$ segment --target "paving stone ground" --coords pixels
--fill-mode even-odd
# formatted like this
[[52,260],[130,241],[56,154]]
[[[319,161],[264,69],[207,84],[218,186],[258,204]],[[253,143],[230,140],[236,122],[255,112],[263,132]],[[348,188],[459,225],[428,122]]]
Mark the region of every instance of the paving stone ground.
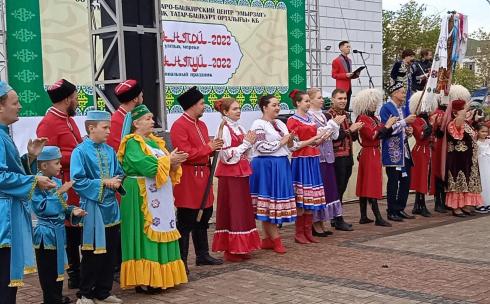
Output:
[[[120,290],[118,284],[114,283],[114,292],[127,303],[265,303],[269,304],[284,303],[446,303],[490,303],[490,245],[490,216],[478,216],[461,219],[446,215],[436,214],[431,218],[419,218],[401,223],[394,223],[392,228],[358,224],[358,204],[345,205],[345,218],[354,224],[355,232],[335,232],[333,236],[322,239],[320,244],[299,245],[293,242],[294,226],[288,225],[281,230],[288,253],[280,256],[270,251],[257,251],[248,263],[227,263],[221,266],[207,267],[191,266],[190,283],[151,296],[136,294],[131,290]],[[42,303],[42,295],[36,275],[29,275],[25,287],[18,291],[18,303]],[[73,298],[76,291],[65,289],[65,293]],[[193,263],[195,257],[190,257],[189,264]]]

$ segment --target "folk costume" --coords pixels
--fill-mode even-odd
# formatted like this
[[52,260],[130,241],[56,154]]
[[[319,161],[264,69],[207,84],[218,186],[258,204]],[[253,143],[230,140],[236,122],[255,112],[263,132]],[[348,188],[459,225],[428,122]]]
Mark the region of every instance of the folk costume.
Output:
[[[122,197],[121,209],[122,255],[121,278],[120,282],[121,288],[128,288],[142,285],[157,288],[165,289],[187,282],[187,277],[184,264],[181,259],[178,240],[180,235],[176,227],[173,192],[173,186],[179,182],[182,174],[181,167],[171,167],[169,154],[162,139],[151,134],[146,138],[133,133],[124,136],[119,149],[118,156],[126,176],[123,184],[127,194]],[[145,105],[139,105],[132,110],[130,114],[132,120],[136,120],[151,112]],[[123,135],[128,132],[124,130]]]
[[448,123],[446,131],[447,151],[445,166],[446,200],[447,206],[456,209],[466,206],[477,206],[481,205],[483,201],[481,195],[482,190],[479,170],[478,157],[478,146],[476,140],[476,131],[465,121],[462,126],[457,126],[454,119],[458,111],[463,110],[466,104],[465,100],[452,100],[448,109],[452,115],[452,120]]
[[375,103],[376,106],[380,104],[382,100],[382,93],[373,89],[368,89],[358,93],[354,100],[354,110],[358,116],[356,122],[360,122],[365,123],[359,132],[359,141],[361,148],[358,157],[358,169],[356,190],[356,194],[359,198],[360,204],[360,211],[361,217],[359,223],[364,224],[372,223],[373,221],[367,217],[367,206],[370,202],[375,219],[375,224],[379,226],[392,226],[382,218],[377,201],[382,198],[382,167],[380,145],[381,139],[387,138],[392,131],[392,128],[386,128],[375,115],[375,114],[370,108],[370,104]]
[[[103,181],[117,176],[123,177],[123,172],[113,149],[105,143],[96,143],[88,137],[79,145],[73,151],[70,164],[71,172],[71,178],[74,182],[73,187],[80,196],[80,207],[88,213],[82,220],[82,251],[80,291],[81,296],[90,299],[104,300],[110,296],[113,278],[115,253],[118,245],[117,236],[119,231],[120,215],[119,206],[115,196],[115,191],[105,187]],[[110,121],[110,113],[103,111],[90,111],[87,115],[87,121]]]
[[[293,152],[291,162],[291,168],[297,208],[301,208],[305,211],[303,215],[298,215],[296,221],[296,231],[295,240],[299,243],[304,243],[317,242],[312,235],[313,213],[318,213],[326,207],[324,188],[320,168],[320,150],[316,147],[310,146],[306,146]],[[288,119],[287,124],[289,132],[294,132],[300,141],[309,140],[324,129],[317,129],[316,124],[312,116],[308,114],[304,117],[296,113]]]
[[433,140],[431,158],[431,165],[430,172],[431,176],[430,181],[430,194],[434,196],[435,211],[441,213],[445,213],[447,212],[445,208],[446,195],[444,181],[442,171],[442,155],[446,153],[443,149],[443,145],[445,130],[441,123],[448,105],[440,104],[431,116],[431,120],[435,121],[433,128]]
[[[0,240],[0,287],[1,303],[16,303],[17,287],[23,286],[23,275],[36,271],[32,243],[32,224],[28,204],[28,197],[34,190],[36,186],[35,168],[30,165],[27,155],[20,157],[18,150],[9,133],[8,125],[0,124]],[[4,96],[13,89],[4,82],[0,82],[0,96]]]
[[414,166],[411,169],[411,177],[410,189],[416,191],[414,206],[411,214],[418,214],[428,218],[431,214],[426,207],[425,199],[425,195],[429,192],[432,151],[431,146],[433,142],[433,129],[427,112],[420,112],[420,108],[418,105],[422,92],[417,92],[411,96],[410,107],[411,113],[418,116],[412,124],[414,138],[416,143],[412,150],[412,154]]
[[324,187],[326,207],[321,211],[313,213],[313,222],[317,222],[322,221],[322,222],[329,221],[337,217],[342,216],[342,205],[339,198],[335,176],[335,167],[334,165],[335,159],[332,140],[338,139],[340,126],[333,120],[332,120],[330,115],[326,116],[322,111],[314,111],[310,109],[308,112],[310,114],[319,130],[326,130],[331,133],[330,138],[322,142],[318,147],[320,154],[320,170]]
[[[66,243],[65,220],[69,220],[73,224],[78,224],[79,220],[77,217],[73,217],[72,213],[75,206],[67,204],[68,195],[65,193],[61,194],[57,191],[62,185],[61,180],[52,176],[52,180],[57,184],[56,188],[48,191],[35,189],[30,200],[32,210],[37,219],[37,224],[34,229],[33,242],[35,250],[40,284],[43,292],[43,299],[44,303],[60,304],[64,302],[62,294],[65,266],[68,266],[68,262],[65,249]],[[55,160],[63,158],[59,148],[54,146],[45,146],[37,159],[38,162]]]
[[[48,109],[46,114],[40,122],[36,131],[37,137],[44,137],[48,138],[47,145],[60,147],[62,156],[61,161],[62,168],[59,177],[63,183],[70,181],[70,160],[72,152],[78,144],[82,143],[82,138],[78,127],[70,114],[59,110],[53,106]],[[66,226],[67,248],[66,248],[68,259],[69,267],[67,271],[69,278],[69,288],[78,288],[79,281],[80,259],[81,233],[81,227],[70,225],[69,221],[64,222]],[[51,100],[54,105],[64,100],[76,92],[76,86],[65,79],[61,79],[54,84],[48,87],[47,92]],[[67,203],[68,205],[79,206],[79,197],[73,189],[69,189]]]
[[[290,222],[295,222],[297,214],[292,178],[290,162],[288,158],[290,151],[297,149],[297,144],[295,141],[290,149],[287,145],[281,145],[281,139],[290,132],[284,123],[278,119],[270,121],[262,119],[257,119],[252,123],[251,130],[256,133],[256,141],[253,146],[252,173],[250,177],[250,191],[255,212],[256,219],[260,221],[272,224],[280,224]],[[280,237],[273,239],[267,237],[262,240],[262,248],[267,249],[273,248],[278,253],[286,253]]]
[[110,146],[117,152],[122,139],[122,134],[123,126],[126,115],[129,112],[125,109],[124,104],[138,97],[142,91],[141,87],[136,80],[129,79],[117,85],[114,91],[115,94],[121,104],[116,111],[112,114],[111,119],[111,127],[110,134],[107,140],[107,144]]
[[[335,159],[334,161],[335,175],[335,179],[337,187],[340,202],[343,203],[343,196],[347,188],[349,180],[352,174],[352,170],[354,165],[353,152],[353,142],[358,139],[358,131],[352,133],[350,130],[352,123],[349,112],[332,107],[328,110],[327,114],[334,118],[338,115],[344,115],[346,116],[345,120],[341,123],[338,137],[332,141]],[[339,215],[333,219],[332,223],[336,230],[349,231],[353,230],[352,225],[344,221],[343,216]]]
[[[189,154],[187,159],[182,165],[182,175],[179,183],[174,188],[175,205],[177,209],[177,228],[181,236],[179,243],[182,261],[187,265],[187,260],[189,245],[189,240],[191,232],[196,255],[196,265],[211,265],[222,264],[222,260],[216,259],[209,255],[208,233],[209,221],[212,215],[214,198],[212,186],[207,196],[201,220],[197,223],[197,218],[210,176],[210,157],[213,153],[208,143],[210,141],[206,124],[198,119],[193,118],[185,112],[180,118],[175,121],[171,128],[170,135],[173,147]],[[197,87],[193,87],[178,97],[178,101],[185,111],[203,99],[202,93],[198,91]]]
[[[381,121],[384,125],[390,117],[397,117],[400,119],[392,126],[393,130],[389,136],[382,139],[382,162],[386,169],[386,173],[388,177],[387,190],[387,194],[388,212],[389,218],[400,221],[403,218],[413,218],[404,212],[406,206],[409,192],[411,168],[413,164],[407,137],[405,130],[407,125],[404,119],[405,117],[401,106],[399,106],[390,99],[381,107],[380,114]],[[403,84],[399,82],[391,86],[388,90],[390,95],[395,91],[403,88]]]
[[486,139],[477,141],[478,147],[478,158],[481,184],[482,188],[482,192],[483,206],[489,208],[490,204],[490,139]]
[[250,191],[249,178],[252,172],[249,160],[252,144],[244,139],[246,132],[237,122],[232,120],[227,117],[223,117],[225,123],[222,133],[222,137],[224,144],[219,155],[219,161],[215,175],[218,179],[218,190],[216,220],[216,227],[213,238],[212,251],[225,251],[225,259],[232,260],[241,257],[247,257],[246,255],[261,247],[260,238],[255,222],[254,211]]

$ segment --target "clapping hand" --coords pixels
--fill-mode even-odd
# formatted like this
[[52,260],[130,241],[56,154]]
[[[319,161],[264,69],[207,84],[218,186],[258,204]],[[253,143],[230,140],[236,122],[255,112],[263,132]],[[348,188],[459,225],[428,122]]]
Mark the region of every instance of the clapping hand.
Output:
[[333,119],[336,123],[337,125],[341,125],[344,121],[346,119],[346,115],[338,115],[333,118]]
[[208,144],[213,152],[214,151],[221,149],[224,143],[222,139],[216,138],[214,139],[208,143]]
[[248,141],[249,143],[254,144],[256,140],[256,135],[255,131],[248,131],[248,133],[244,136],[244,140]]
[[61,194],[65,193],[71,188],[72,188],[74,181],[67,181],[69,182],[65,182],[58,190],[59,193]]
[[390,128],[398,121],[398,117],[394,116],[390,116],[385,125],[385,127],[389,129]]
[[176,147],[170,154],[170,160],[171,166],[175,166],[180,164],[186,161],[188,157],[188,153],[187,153],[183,151],[179,151]]
[[103,182],[104,186],[112,190],[117,190],[121,185],[122,181],[120,177],[119,176],[115,176],[115,177],[108,179],[104,179]]

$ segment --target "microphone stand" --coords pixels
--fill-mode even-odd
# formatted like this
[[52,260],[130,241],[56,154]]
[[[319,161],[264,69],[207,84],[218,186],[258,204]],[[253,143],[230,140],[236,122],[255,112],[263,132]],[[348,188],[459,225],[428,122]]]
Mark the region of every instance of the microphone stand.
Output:
[[368,66],[366,64],[365,60],[363,56],[363,52],[356,52],[359,53],[363,62],[364,67],[365,66],[369,81],[369,88],[375,88],[374,83],[373,84],[372,78],[369,72]]

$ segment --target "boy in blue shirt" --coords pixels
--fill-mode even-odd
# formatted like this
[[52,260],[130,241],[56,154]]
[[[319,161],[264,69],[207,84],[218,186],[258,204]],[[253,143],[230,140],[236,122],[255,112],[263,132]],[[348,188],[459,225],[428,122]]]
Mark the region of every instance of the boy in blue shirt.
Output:
[[81,304],[106,303],[122,303],[122,300],[110,294],[114,275],[114,260],[118,245],[117,236],[119,232],[120,214],[119,206],[115,194],[116,190],[122,192],[121,186],[123,173],[122,169],[117,160],[115,151],[105,143],[110,132],[110,124],[111,114],[105,111],[88,111],[85,126],[88,137],[74,149],[71,157],[70,168],[71,179],[74,183],[72,188],[80,195],[80,205],[87,213],[82,222],[83,226],[82,233],[82,256],[80,276],[80,298],[76,303]]
[[67,196],[66,192],[72,187],[72,182],[66,182],[63,186],[61,180],[55,177],[60,173],[61,167],[60,160],[62,156],[59,148],[55,146],[45,146],[37,159],[37,164],[40,176],[44,176],[49,178],[57,184],[56,188],[49,190],[34,189],[31,199],[32,210],[37,218],[37,225],[34,230],[33,242],[35,247],[39,278],[43,294],[44,303],[60,304],[70,301],[62,296],[64,268],[67,263],[65,248],[66,242],[66,235],[64,225],[65,219],[69,219],[74,225],[78,222],[77,218],[85,215],[84,210],[71,205],[67,207]]

